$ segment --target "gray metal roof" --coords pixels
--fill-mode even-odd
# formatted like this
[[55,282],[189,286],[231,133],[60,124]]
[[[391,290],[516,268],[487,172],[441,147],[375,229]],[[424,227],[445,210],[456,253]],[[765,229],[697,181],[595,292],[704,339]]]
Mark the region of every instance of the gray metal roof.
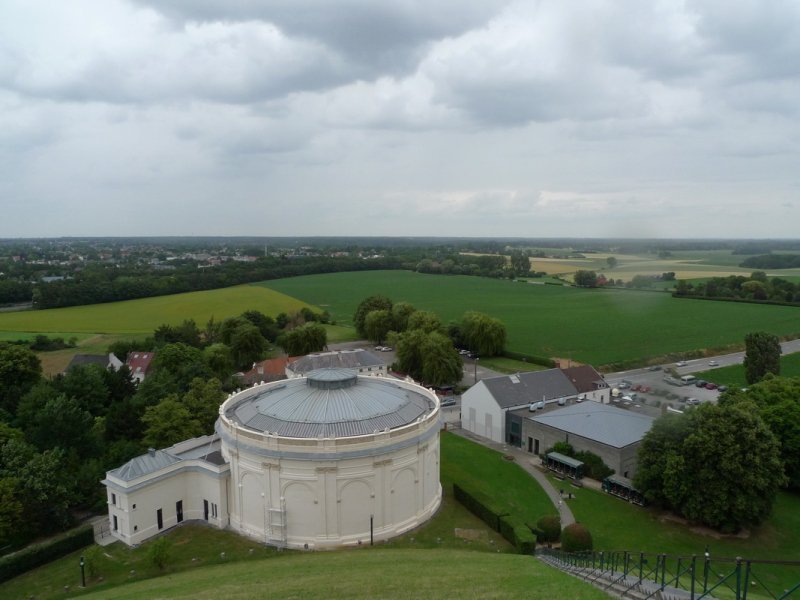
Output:
[[529,420],[539,423],[610,446],[617,448],[622,448],[640,441],[650,428],[655,418],[591,401],[571,405],[534,417]]
[[109,355],[99,355],[78,353],[74,356],[65,370],[65,372],[70,370],[73,367],[79,365],[87,365],[96,364],[106,369],[109,365]]
[[[337,379],[346,376],[340,369],[333,373],[313,373],[311,378],[298,378],[264,389],[234,405],[226,411],[226,417],[252,430],[297,438],[342,437],[365,435],[410,424],[434,410],[434,403],[424,395],[400,386],[391,379],[380,377],[360,377],[347,387],[325,389],[313,386],[316,381],[327,376]],[[353,371],[346,371],[346,375],[350,380],[356,375]]]
[[303,374],[319,369],[336,368],[357,369],[363,367],[385,366],[383,361],[364,350],[347,350],[313,354],[308,355],[294,362],[288,364],[287,368],[294,373]]
[[557,452],[551,452],[545,455],[553,459],[558,460],[570,466],[577,468],[585,464],[582,462]]
[[181,461],[181,459],[163,450],[156,450],[150,449],[148,453],[134,458],[115,470],[109,471],[109,475],[112,475],[124,481],[129,481],[150,473],[154,472]]
[[561,369],[550,369],[546,370],[520,373],[514,375],[486,378],[481,381],[501,408],[507,408],[544,400],[573,396],[577,395],[577,390]]

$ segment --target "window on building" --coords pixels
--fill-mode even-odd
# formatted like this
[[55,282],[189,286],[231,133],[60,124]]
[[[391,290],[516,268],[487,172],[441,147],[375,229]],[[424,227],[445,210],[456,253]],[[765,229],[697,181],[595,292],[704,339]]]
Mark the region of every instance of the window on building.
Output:
[[138,526],[134,526],[134,532],[138,531]]
[[132,506],[132,510],[136,510],[136,504],[133,504]]
[[113,492],[112,495],[112,505],[116,506],[116,496]]
[[218,516],[218,509],[217,504],[213,503],[211,504],[212,512],[212,517],[217,518]]

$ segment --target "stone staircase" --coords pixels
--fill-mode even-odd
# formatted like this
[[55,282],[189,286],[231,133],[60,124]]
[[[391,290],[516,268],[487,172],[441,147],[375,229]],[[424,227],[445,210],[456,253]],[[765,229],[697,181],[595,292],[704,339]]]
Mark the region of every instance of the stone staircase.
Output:
[[[537,553],[536,558],[546,564],[587,582],[604,591],[612,597],[634,600],[689,600],[693,597],[690,592],[686,590],[658,584],[652,581],[646,580],[639,581],[638,577],[630,575],[625,576],[619,571],[613,571],[606,569],[576,566],[559,560],[557,558]],[[696,591],[694,596],[696,600],[700,599],[703,591]],[[702,600],[715,600],[712,596],[706,595]]]

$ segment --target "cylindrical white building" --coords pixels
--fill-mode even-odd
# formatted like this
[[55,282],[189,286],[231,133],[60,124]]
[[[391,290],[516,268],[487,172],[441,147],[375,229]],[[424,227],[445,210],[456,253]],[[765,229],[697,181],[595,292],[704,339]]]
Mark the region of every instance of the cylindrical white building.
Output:
[[301,378],[255,386],[233,395],[221,405],[216,430],[220,437],[222,455],[230,464],[230,525],[239,532],[270,544],[299,548],[323,548],[370,542],[371,531],[375,541],[395,537],[429,520],[440,506],[439,455],[440,409],[436,395],[415,384],[389,378],[362,377],[347,369],[321,369]]

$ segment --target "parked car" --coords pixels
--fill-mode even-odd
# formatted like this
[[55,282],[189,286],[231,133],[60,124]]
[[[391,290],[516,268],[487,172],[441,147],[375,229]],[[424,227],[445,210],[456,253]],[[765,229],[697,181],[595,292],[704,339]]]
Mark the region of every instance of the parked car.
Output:
[[445,407],[452,406],[456,405],[456,400],[453,398],[449,398],[447,399],[442,401],[441,403],[441,407]]
[[627,382],[623,380],[617,386],[618,389],[626,389],[630,388],[630,383]]
[[701,403],[701,401],[697,398],[689,398],[686,402],[687,405],[700,405]]
[[688,366],[688,363],[685,361],[680,361],[676,363],[677,368],[678,367],[683,367]]
[[648,393],[651,391],[651,387],[646,385],[642,385],[638,390],[644,393]]
[[714,383],[710,382],[705,385],[706,389],[713,390],[718,388],[718,385]]
[[385,352],[392,351],[393,349],[394,348],[387,346],[383,346],[380,351]]
[[708,365],[712,367],[716,367],[719,366],[719,362],[714,360],[712,360],[708,362]]
[[724,392],[728,390],[728,386],[722,385],[720,386],[718,386],[717,390],[720,392]]
[[669,366],[665,366],[664,368],[663,366],[663,372],[667,373],[671,372],[671,368]]
[[695,387],[704,387],[706,386],[708,382],[703,380],[698,380],[695,385],[697,386]]
[[638,391],[641,389],[641,385],[640,384],[636,384],[629,388],[633,391]]
[[479,354],[474,352],[470,352],[466,355],[471,359],[477,359],[479,358]]
[[458,351],[460,355],[468,355],[469,353],[469,351],[464,349],[461,349]]
[[663,368],[662,367],[658,365],[654,365],[649,367],[649,371],[659,371]]

